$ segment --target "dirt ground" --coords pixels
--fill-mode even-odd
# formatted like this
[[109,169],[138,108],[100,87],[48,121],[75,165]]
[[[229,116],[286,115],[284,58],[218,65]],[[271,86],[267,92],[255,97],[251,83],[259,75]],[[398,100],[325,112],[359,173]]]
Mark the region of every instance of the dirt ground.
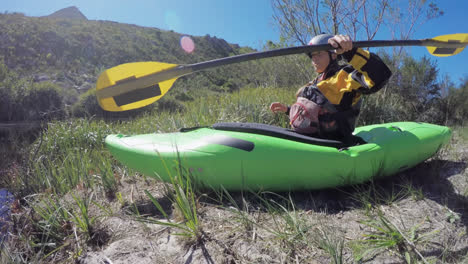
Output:
[[[123,194],[120,202],[114,201],[111,206],[115,214],[102,220],[98,226],[106,236],[98,246],[90,246],[85,254],[77,261],[84,264],[123,263],[359,263],[405,263],[405,256],[423,263],[468,263],[468,168],[468,144],[460,146],[443,150],[435,157],[411,169],[397,175],[371,183],[337,189],[308,192],[280,193],[286,200],[272,194],[261,197],[274,202],[287,201],[288,210],[272,212],[253,194],[231,193],[234,201],[221,200],[214,194],[203,194],[198,201],[198,216],[202,233],[197,242],[177,235],[177,229],[156,224],[137,221],[135,215],[135,206],[143,217],[165,221],[163,217],[142,190],[148,190],[174,219],[175,210],[164,196],[164,185],[151,181],[146,181],[140,178],[123,180],[119,191]],[[377,237],[380,233],[376,227],[384,227],[383,222],[405,235],[402,243],[393,247],[379,244]],[[362,259],[357,256],[364,252]]]

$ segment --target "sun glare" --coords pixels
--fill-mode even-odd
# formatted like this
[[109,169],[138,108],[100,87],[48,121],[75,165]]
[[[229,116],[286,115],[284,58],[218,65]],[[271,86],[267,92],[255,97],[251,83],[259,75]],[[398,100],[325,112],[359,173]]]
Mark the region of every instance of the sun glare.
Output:
[[194,51],[195,47],[194,41],[188,36],[182,36],[180,40],[180,44],[183,50],[188,53],[192,53]]

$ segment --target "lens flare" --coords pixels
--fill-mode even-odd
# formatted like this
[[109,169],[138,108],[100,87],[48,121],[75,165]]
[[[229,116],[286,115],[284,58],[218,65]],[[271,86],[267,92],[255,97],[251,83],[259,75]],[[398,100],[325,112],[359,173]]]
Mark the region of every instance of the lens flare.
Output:
[[175,32],[180,31],[181,27],[181,20],[179,16],[176,11],[170,10],[168,10],[164,12],[164,21],[167,28],[167,29],[177,31]]
[[180,40],[180,44],[183,50],[188,53],[192,53],[195,49],[195,45],[193,40],[188,36],[182,36]]

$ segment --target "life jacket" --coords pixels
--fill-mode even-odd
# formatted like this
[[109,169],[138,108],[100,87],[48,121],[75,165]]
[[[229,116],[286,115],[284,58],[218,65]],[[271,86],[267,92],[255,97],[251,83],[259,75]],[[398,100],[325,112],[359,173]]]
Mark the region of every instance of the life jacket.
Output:
[[309,85],[302,88],[297,97],[296,103],[291,106],[289,112],[290,123],[292,128],[298,133],[322,137],[329,133],[338,129],[337,117],[341,114],[334,105],[329,102],[329,101],[315,85]]
[[[348,63],[344,65],[339,65],[337,60],[332,60],[325,71],[321,74],[313,81],[307,84],[297,95],[297,100],[295,104],[291,106],[289,114],[292,128],[297,132],[317,136],[324,138],[331,139],[345,140],[351,136],[354,130],[356,121],[360,111],[361,101],[361,95],[374,93],[381,89],[391,76],[391,71],[378,56],[365,50],[359,48],[356,48],[341,55]],[[312,128],[308,128],[308,122]]]

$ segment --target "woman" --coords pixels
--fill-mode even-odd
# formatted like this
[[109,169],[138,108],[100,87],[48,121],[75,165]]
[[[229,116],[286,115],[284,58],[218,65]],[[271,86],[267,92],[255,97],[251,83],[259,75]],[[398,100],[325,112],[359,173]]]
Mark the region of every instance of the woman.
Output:
[[[291,107],[279,102],[275,102],[270,105],[270,110],[275,113],[282,112],[290,115],[291,123],[294,129],[299,132],[306,131],[309,135],[322,138],[340,140],[346,142],[352,140],[352,133],[355,127],[355,123],[360,111],[361,99],[361,94],[369,94],[377,91],[385,85],[391,75],[391,71],[377,55],[360,48],[353,48],[351,37],[344,35],[319,34],[310,40],[309,45],[330,44],[337,50],[315,52],[307,55],[311,58],[312,64],[318,75],[315,79],[299,89],[296,95],[298,102]],[[302,130],[294,124],[298,121],[293,119],[303,112],[307,112],[312,115],[310,125],[315,128]],[[337,57],[343,58],[347,63],[340,65]],[[305,106],[301,102],[306,99],[309,104]]]

